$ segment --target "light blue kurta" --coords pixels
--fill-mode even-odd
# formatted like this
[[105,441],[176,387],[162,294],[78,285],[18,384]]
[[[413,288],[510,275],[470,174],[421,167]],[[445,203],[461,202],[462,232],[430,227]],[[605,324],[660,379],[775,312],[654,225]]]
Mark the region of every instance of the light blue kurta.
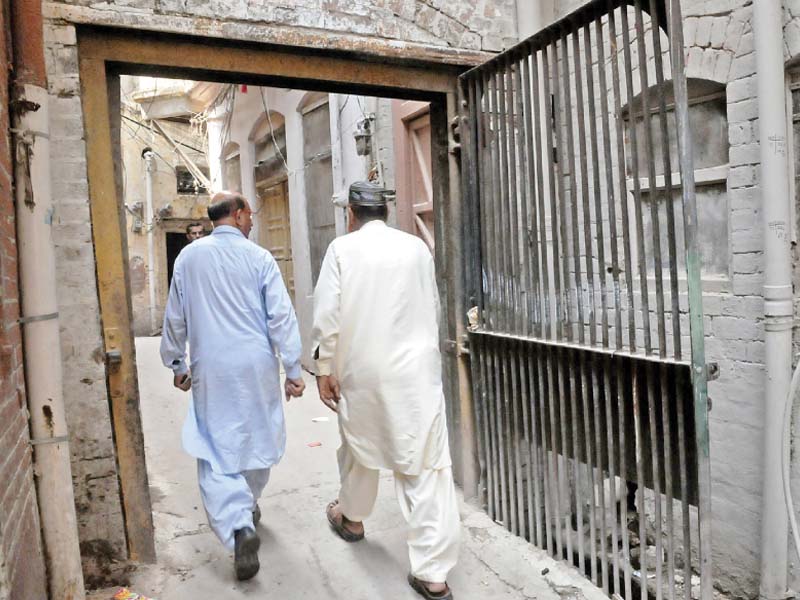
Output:
[[176,374],[186,373],[186,341],[191,349],[192,402],[183,429],[183,446],[188,453],[209,463],[216,473],[227,474],[269,468],[279,462],[284,452],[286,439],[278,354],[289,378],[300,378],[301,342],[295,314],[277,264],[268,251],[249,241],[234,227],[218,226],[211,235],[187,245],[176,259],[162,333],[161,356],[164,364]]

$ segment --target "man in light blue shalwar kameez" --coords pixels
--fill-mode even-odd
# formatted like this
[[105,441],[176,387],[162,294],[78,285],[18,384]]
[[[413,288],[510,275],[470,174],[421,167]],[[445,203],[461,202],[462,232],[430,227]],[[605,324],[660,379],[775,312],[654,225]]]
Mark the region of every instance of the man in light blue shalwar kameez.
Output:
[[[174,385],[185,391],[191,387],[193,398],[182,434],[184,449],[197,459],[199,487],[212,530],[228,549],[234,549],[237,578],[245,580],[255,575],[259,567],[257,554],[260,543],[255,527],[261,512],[256,503],[269,478],[270,468],[281,460],[285,447],[286,435],[280,386],[279,355],[286,372],[285,397],[302,395],[304,386],[300,367],[301,343],[295,314],[277,264],[268,251],[247,240],[253,222],[248,202],[240,195],[223,191],[215,195],[207,212],[214,225],[213,233],[186,246],[176,259],[164,321],[160,355],[165,365],[174,371]],[[186,363],[186,340],[191,348],[191,369]]]

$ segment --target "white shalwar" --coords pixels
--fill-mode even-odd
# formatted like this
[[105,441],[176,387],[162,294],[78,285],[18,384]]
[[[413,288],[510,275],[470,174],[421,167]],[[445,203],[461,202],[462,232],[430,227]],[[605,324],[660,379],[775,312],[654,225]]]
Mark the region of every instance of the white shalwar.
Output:
[[338,452],[342,487],[339,498],[342,514],[357,522],[370,515],[377,491],[378,469],[394,471],[398,498],[410,527],[409,550],[412,574],[425,581],[442,583],[457,561],[460,526],[447,434],[438,329],[439,304],[433,259],[427,247],[420,239],[387,226],[383,221],[370,221],[357,231],[335,239],[328,248],[315,289],[313,339],[318,375],[334,375],[339,380],[341,396],[338,415],[342,444]]
[[252,510],[269,476],[269,469],[280,461],[285,449],[286,435],[280,383],[279,354],[288,378],[300,378],[301,342],[295,314],[276,262],[268,251],[247,240],[239,230],[230,226],[217,226],[211,235],[196,241],[183,249],[176,260],[164,320],[161,345],[161,360],[177,375],[187,372],[186,343],[191,347],[192,400],[182,433],[183,448],[198,460],[198,476],[204,503],[212,528],[226,547],[233,548],[235,530],[252,526]]

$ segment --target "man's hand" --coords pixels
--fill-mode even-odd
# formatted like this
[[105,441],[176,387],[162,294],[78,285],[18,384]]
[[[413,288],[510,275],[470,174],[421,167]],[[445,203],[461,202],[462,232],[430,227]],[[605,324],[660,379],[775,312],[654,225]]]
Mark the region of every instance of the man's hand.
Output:
[[340,388],[338,380],[333,375],[317,376],[317,384],[320,397],[323,403],[334,412],[338,412],[338,403],[340,399]]
[[187,391],[191,388],[192,382],[190,371],[179,375],[175,375],[173,383],[175,387],[183,391]]
[[291,379],[287,377],[285,383],[285,389],[286,401],[288,402],[291,397],[301,397],[304,391],[305,387],[305,383],[302,378],[295,379]]

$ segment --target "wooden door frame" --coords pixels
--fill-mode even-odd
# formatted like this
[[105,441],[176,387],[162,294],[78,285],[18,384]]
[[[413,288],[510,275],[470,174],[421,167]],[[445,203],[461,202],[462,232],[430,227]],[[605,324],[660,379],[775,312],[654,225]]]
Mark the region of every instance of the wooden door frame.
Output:
[[461,200],[458,148],[449,126],[458,122],[459,101],[457,76],[467,67],[419,59],[411,60],[308,47],[294,47],[93,26],[77,26],[80,83],[85,132],[91,215],[98,291],[106,352],[119,351],[122,361],[106,371],[129,555],[131,559],[149,563],[155,560],[153,521],[146,469],[132,325],[125,222],[118,171],[119,157],[119,75],[157,75],[204,81],[213,81],[431,101],[433,183],[436,219],[442,226],[437,228],[437,271],[443,303],[442,339],[445,382],[454,470],[468,497],[476,494],[477,468],[468,363],[461,347],[465,332],[460,204]]

